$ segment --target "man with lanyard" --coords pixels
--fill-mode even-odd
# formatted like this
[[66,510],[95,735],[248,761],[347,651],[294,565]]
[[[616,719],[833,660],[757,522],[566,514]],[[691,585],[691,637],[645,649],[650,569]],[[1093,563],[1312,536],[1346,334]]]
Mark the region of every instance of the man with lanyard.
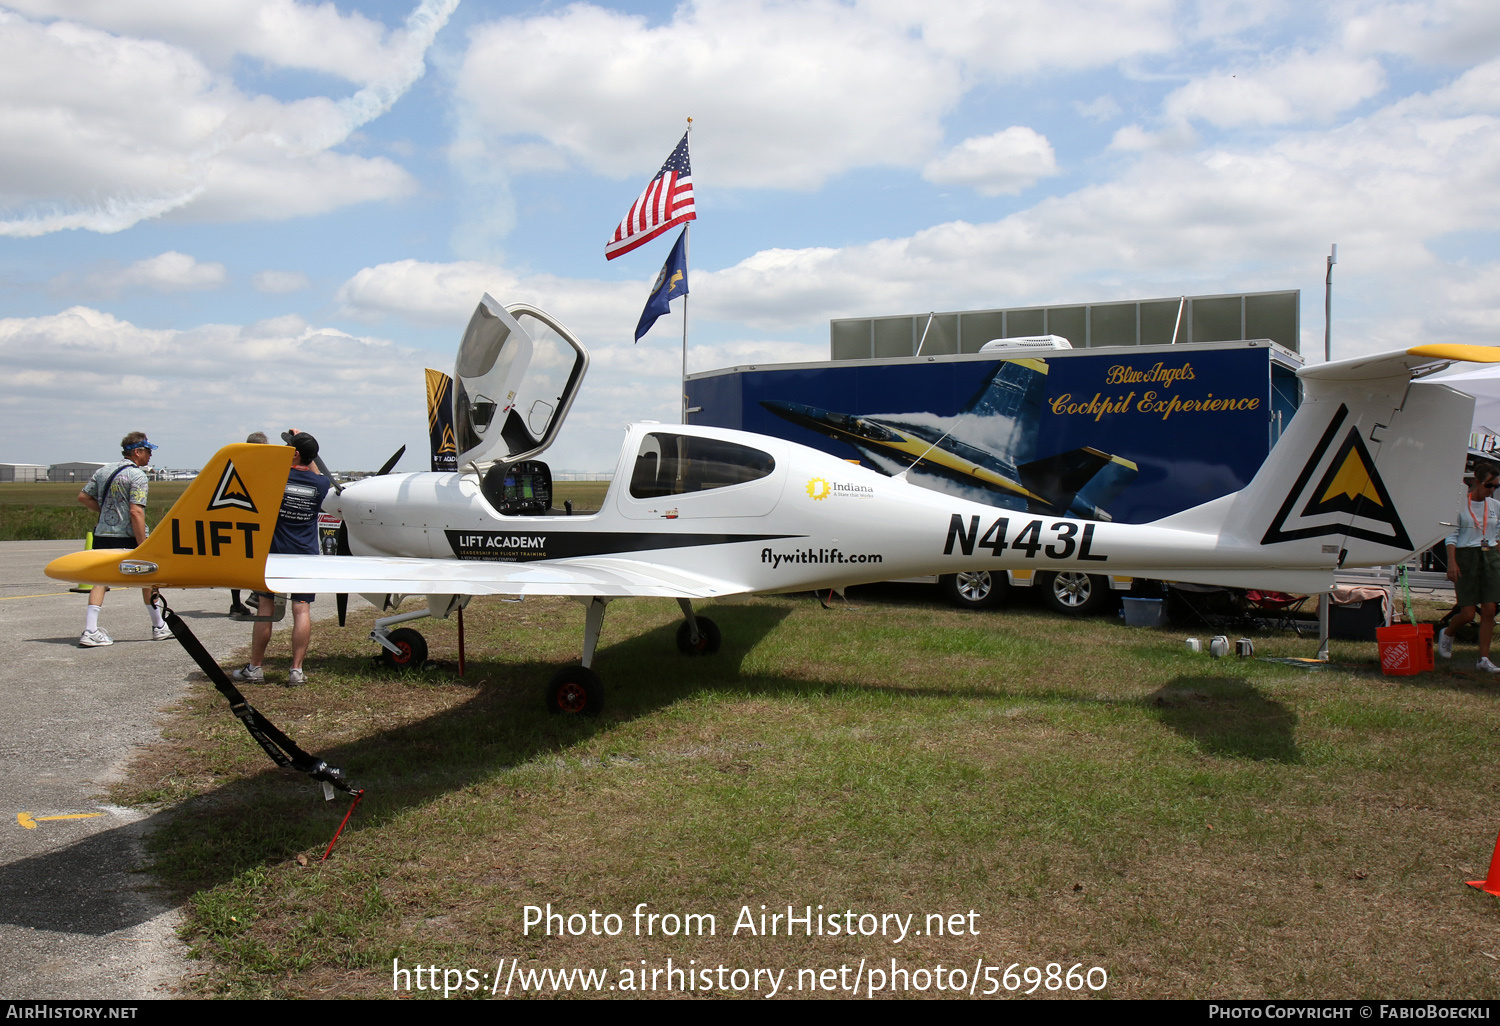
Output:
[[1456,530],[1447,537],[1448,577],[1454,583],[1459,611],[1439,635],[1438,648],[1440,657],[1451,658],[1456,631],[1473,619],[1477,607],[1480,617],[1478,670],[1500,674],[1500,668],[1488,658],[1500,594],[1500,552],[1496,549],[1500,538],[1500,501],[1493,497],[1500,480],[1500,468],[1486,461],[1476,461],[1469,491],[1458,506]]
[[[320,447],[312,435],[294,431],[287,433],[296,453],[286,486],[270,548],[271,553],[318,555],[320,551],[318,540],[318,516],[332,482],[313,468]],[[270,638],[274,596],[254,591],[250,597],[258,602],[258,616],[265,618],[254,623],[250,663],[233,673],[234,680],[257,683],[264,681],[263,660]],[[287,684],[292,686],[306,683],[303,662],[310,643],[310,606],[315,594],[291,594],[292,617],[292,659]]]
[[[95,549],[115,548],[132,549],[146,541],[145,507],[148,491],[148,478],[144,470],[157,446],[149,442],[143,432],[132,432],[122,439],[122,460],[113,466],[100,467],[78,494],[78,501],[98,516],[93,543]],[[101,647],[113,644],[112,638],[97,624],[107,588],[103,585],[92,588],[87,606],[85,627],[79,641],[80,647]],[[142,592],[152,620],[151,640],[160,640],[173,637],[156,602],[154,590],[147,587]]]

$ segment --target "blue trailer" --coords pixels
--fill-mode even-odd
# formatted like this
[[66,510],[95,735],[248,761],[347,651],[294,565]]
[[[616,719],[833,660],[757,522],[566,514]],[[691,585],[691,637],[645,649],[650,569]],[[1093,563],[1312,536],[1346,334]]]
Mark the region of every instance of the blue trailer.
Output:
[[[686,387],[690,423],[748,430],[785,438],[942,491],[1006,508],[1057,516],[1131,523],[1151,522],[1239,489],[1256,473],[1298,405],[1297,355],[1267,339],[1246,341],[1087,349],[1024,348],[998,345],[976,354],[735,367],[687,376]],[[1062,612],[1092,612],[1110,601],[1110,592],[1131,589],[1133,580],[1080,574],[1013,574],[1003,581],[979,571],[941,580],[951,599],[970,607],[993,604],[1011,587],[1039,586],[1048,602]]]

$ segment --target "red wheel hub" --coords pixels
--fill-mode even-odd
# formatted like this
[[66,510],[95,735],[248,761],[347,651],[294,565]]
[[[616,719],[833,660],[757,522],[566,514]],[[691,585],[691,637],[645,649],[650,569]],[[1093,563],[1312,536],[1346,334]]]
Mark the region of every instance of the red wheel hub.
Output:
[[584,711],[587,701],[586,691],[583,687],[575,683],[568,683],[560,687],[557,694],[557,700],[559,708],[568,713],[580,713]]

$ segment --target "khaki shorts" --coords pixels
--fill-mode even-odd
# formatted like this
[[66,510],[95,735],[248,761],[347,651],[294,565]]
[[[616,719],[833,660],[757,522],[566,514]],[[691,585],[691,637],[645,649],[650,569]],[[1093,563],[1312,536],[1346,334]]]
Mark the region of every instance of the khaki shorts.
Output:
[[1500,551],[1494,548],[1465,547],[1456,549],[1459,576],[1455,586],[1457,604],[1461,607],[1477,606],[1490,603],[1500,603]]

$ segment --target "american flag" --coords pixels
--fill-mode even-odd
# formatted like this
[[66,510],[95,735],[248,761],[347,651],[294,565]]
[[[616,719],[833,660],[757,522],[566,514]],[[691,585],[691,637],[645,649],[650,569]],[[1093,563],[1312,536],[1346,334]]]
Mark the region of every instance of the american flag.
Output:
[[605,250],[606,259],[612,259],[629,252],[674,227],[696,218],[688,146],[688,136],[686,132],[680,142],[616,229]]

